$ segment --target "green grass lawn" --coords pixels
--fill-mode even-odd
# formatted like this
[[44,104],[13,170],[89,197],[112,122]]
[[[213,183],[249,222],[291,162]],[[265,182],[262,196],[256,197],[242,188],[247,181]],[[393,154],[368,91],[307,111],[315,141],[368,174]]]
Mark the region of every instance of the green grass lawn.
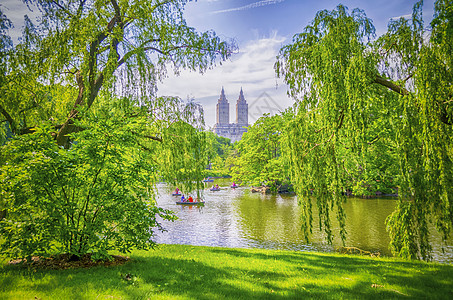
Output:
[[297,299],[314,298],[353,299],[380,298],[385,299],[400,298],[453,299],[453,266],[440,264],[400,260],[388,258],[374,258],[333,254],[253,249],[236,249],[174,245],[161,245],[158,249],[150,251],[135,251],[129,256],[133,259],[123,266],[107,267],[94,267],[90,269],[44,270],[28,269],[2,263],[0,271],[0,299],[73,299]]

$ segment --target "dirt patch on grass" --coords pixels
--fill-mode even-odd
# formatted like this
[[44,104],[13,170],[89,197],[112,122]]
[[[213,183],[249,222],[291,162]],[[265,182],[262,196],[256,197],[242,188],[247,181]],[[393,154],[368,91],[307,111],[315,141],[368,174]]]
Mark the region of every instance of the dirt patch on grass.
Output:
[[40,269],[61,269],[84,268],[89,268],[99,266],[112,266],[123,265],[131,259],[129,257],[114,255],[111,256],[111,260],[93,260],[91,254],[87,254],[79,258],[72,256],[68,254],[62,254],[54,257],[46,258],[36,257],[32,257],[32,260],[28,262],[25,260],[20,259],[18,260],[13,260],[8,263],[11,265],[16,265],[24,267],[30,267]]

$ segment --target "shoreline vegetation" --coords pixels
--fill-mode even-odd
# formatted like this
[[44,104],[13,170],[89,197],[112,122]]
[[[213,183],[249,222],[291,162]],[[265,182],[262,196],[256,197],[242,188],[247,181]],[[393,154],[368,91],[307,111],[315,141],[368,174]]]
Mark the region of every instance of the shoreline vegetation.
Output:
[[[253,186],[254,185],[249,186],[252,193],[273,194],[291,194],[296,195],[293,186],[290,184],[283,184],[276,187],[267,185]],[[366,199],[370,199],[382,197],[398,197],[398,188],[393,188],[394,192],[392,193],[387,193],[379,191],[376,191],[371,194],[367,195],[363,194],[359,195],[353,194],[352,190],[348,190],[342,193],[343,196],[361,198]]]
[[230,248],[182,245],[160,245],[154,250],[146,251],[133,250],[125,264],[60,270],[34,268],[26,265],[10,264],[3,257],[0,270],[0,293],[3,299],[182,299],[272,299],[279,298],[292,299],[315,298],[342,299],[354,299],[383,298],[387,299],[414,298],[447,299],[453,294],[453,266],[448,264],[404,260],[395,258],[375,257],[329,253],[301,252],[277,250]]

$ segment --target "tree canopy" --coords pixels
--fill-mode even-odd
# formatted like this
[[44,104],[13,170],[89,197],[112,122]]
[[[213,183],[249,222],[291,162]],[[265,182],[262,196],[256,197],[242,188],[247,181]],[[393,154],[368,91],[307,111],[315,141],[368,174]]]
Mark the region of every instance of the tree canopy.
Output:
[[18,44],[14,46],[7,33],[10,23],[1,13],[0,39],[1,44],[0,105],[2,147],[0,158],[0,211],[7,211],[0,219],[1,244],[0,251],[12,257],[46,256],[66,252],[78,257],[93,252],[99,257],[105,257],[112,248],[125,252],[134,247],[145,249],[153,246],[153,230],[161,228],[159,219],[174,220],[172,213],[158,208],[155,199],[155,183],[162,180],[179,185],[181,189],[188,192],[199,191],[204,170],[208,162],[202,107],[193,101],[184,102],[174,96],[156,97],[157,82],[166,76],[167,67],[177,74],[182,68],[202,72],[228,58],[236,47],[234,43],[223,41],[211,31],[201,33],[188,26],[182,16],[187,0],[119,1],[81,1],[23,0],[26,4],[37,8],[42,14],[36,25],[26,15],[23,34]]
[[247,132],[243,134],[242,139],[237,143],[238,155],[234,162],[235,165],[232,170],[233,180],[260,186],[263,185],[269,186],[272,190],[277,191],[282,185],[290,183],[288,162],[283,154],[282,144],[283,144],[285,123],[292,118],[292,112],[287,112],[273,116],[266,115],[258,119],[253,125],[249,126]]
[[[36,6],[43,13],[39,24],[34,25],[27,16],[22,40],[9,55],[9,59],[6,82],[2,85],[1,112],[14,132],[25,131],[30,127],[35,126],[37,121],[31,115],[41,112],[43,106],[51,96],[60,98],[71,110],[56,120],[54,116],[50,115],[58,125],[57,140],[60,145],[68,144],[67,134],[74,131],[73,120],[79,116],[79,106],[91,107],[102,89],[107,89],[120,95],[135,99],[142,105],[150,101],[155,94],[157,81],[163,78],[170,64],[176,74],[182,67],[203,72],[219,60],[226,59],[235,48],[234,44],[223,41],[211,31],[200,33],[187,25],[183,17],[183,10],[186,0],[146,1],[72,1],[24,0],[27,4]],[[61,85],[70,86],[72,94],[65,97],[61,94],[65,91],[55,91]]]
[[324,10],[317,13],[313,21],[301,33],[294,36],[293,42],[281,49],[275,66],[277,74],[283,77],[289,86],[289,94],[296,99],[296,116],[288,125],[287,149],[294,183],[302,202],[303,228],[307,239],[312,229],[312,199],[319,208],[320,224],[331,241],[333,232],[330,223],[330,214],[335,211],[340,224],[340,236],[344,239],[346,233],[344,229],[345,216],[342,206],[345,199],[342,195],[350,184],[350,179],[361,178],[367,183],[390,179],[398,188],[399,202],[397,208],[387,221],[392,251],[399,256],[429,258],[430,249],[428,223],[433,222],[446,241],[453,224],[453,191],[452,154],[453,95],[452,50],[453,6],[450,0],[438,0],[435,4],[434,18],[429,31],[425,30],[422,15],[422,0],[414,5],[412,17],[391,20],[386,33],[376,39],[372,22],[361,9],[355,9],[350,12],[342,4],[332,11]]
[[232,145],[230,139],[223,137],[219,136],[212,132],[206,132],[207,141],[207,145],[209,161],[209,167],[206,171],[206,177],[218,177],[229,176],[231,168],[229,162],[234,155],[234,150]]

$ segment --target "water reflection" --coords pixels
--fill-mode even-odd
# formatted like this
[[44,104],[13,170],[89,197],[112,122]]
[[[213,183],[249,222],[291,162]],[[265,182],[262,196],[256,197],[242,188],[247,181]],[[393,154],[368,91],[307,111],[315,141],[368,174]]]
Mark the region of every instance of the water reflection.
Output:
[[[221,191],[211,192],[208,185],[204,193],[205,205],[201,207],[195,206],[178,206],[174,203],[179,199],[170,195],[168,188],[164,185],[159,186],[158,206],[174,211],[180,219],[172,223],[167,222],[163,224],[167,232],[157,234],[156,241],[160,243],[252,248],[284,249],[305,251],[310,250],[333,251],[335,247],[342,245],[339,237],[335,236],[333,246],[326,244],[323,233],[317,227],[318,223],[316,205],[313,206],[314,218],[314,226],[310,244],[305,243],[300,227],[300,210],[297,197],[288,195],[265,195],[251,193],[248,188],[241,187],[236,189],[229,188],[229,182],[225,180],[215,180],[221,187]],[[388,249],[389,238],[385,228],[385,219],[394,210],[396,203],[395,198],[381,199],[370,199],[348,198],[345,207],[347,218],[346,224],[347,236],[346,246],[354,246],[364,250],[379,252],[384,255],[391,255]],[[446,252],[442,253],[439,236],[433,233],[432,238],[434,246],[434,260],[453,262],[453,247],[446,247]],[[338,232],[338,224],[333,221],[334,233]]]

